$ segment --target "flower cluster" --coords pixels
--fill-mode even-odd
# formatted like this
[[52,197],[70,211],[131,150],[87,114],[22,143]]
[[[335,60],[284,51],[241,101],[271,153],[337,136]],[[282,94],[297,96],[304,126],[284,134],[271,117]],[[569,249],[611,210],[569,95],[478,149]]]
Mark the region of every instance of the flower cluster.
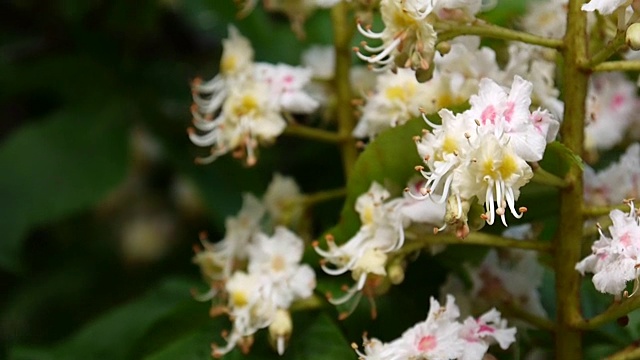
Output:
[[628,147],[626,151],[617,162],[611,164],[607,167],[597,172],[591,167],[586,165],[584,171],[584,186],[585,202],[590,205],[599,206],[608,206],[616,204],[622,199],[637,198],[640,194],[640,144],[635,143]]
[[210,163],[218,157],[231,151],[235,157],[246,159],[247,165],[254,165],[257,160],[255,152],[259,143],[270,143],[283,132],[287,124],[283,113],[308,114],[316,110],[319,104],[303,89],[311,77],[311,71],[307,69],[283,64],[254,63],[252,45],[234,27],[229,26],[229,38],[223,41],[223,52],[220,64],[220,73],[211,80],[204,82],[200,79],[193,80],[192,89],[194,103],[192,110],[194,128],[188,128],[189,137],[194,144],[204,147],[211,147],[209,156],[196,159],[198,163]]
[[482,4],[481,0],[409,0],[405,1],[384,0],[380,1],[380,11],[385,27],[379,34],[358,24],[358,29],[362,35],[370,39],[380,40],[382,44],[378,46],[370,46],[364,43],[363,48],[372,55],[364,55],[358,48],[356,53],[359,58],[375,66],[379,70],[393,69],[397,67],[421,70],[428,70],[433,60],[437,35],[432,23],[439,18],[455,19],[461,21],[469,21],[480,9]]
[[352,344],[361,360],[387,360],[420,359],[448,360],[452,359],[469,360],[482,360],[491,344],[497,344],[503,349],[507,349],[515,340],[516,328],[507,328],[507,322],[501,318],[501,314],[494,308],[477,318],[469,317],[462,322],[458,320],[460,313],[453,296],[448,295],[444,307],[436,299],[430,298],[430,308],[426,320],[418,323],[404,332],[400,338],[388,343],[384,343],[377,339],[370,339],[364,338],[364,352],[357,349],[357,345]]
[[[362,114],[352,134],[358,138],[373,138],[378,134],[386,129],[400,125],[413,118],[419,117],[421,112],[429,114],[434,113],[445,107],[462,104],[473,94],[477,92],[480,79],[484,77],[497,78],[499,71],[494,51],[486,47],[480,48],[480,37],[467,36],[451,42],[449,52],[443,55],[436,54],[434,58],[435,65],[432,78],[425,82],[419,82],[414,71],[403,68],[382,72],[377,78],[376,88],[366,98],[366,103],[361,109]],[[475,58],[474,62],[469,62],[468,58]]]
[[621,142],[626,134],[637,111],[638,101],[635,84],[629,80],[621,73],[598,74],[591,78],[587,102],[588,117],[586,121],[585,132],[585,148],[590,151],[599,150],[608,150]]
[[518,198],[520,190],[533,176],[532,169],[527,163],[541,160],[547,143],[554,140],[560,125],[547,110],[530,111],[532,84],[516,75],[509,92],[492,80],[485,78],[480,81],[478,94],[470,98],[471,109],[457,115],[446,109],[439,111],[442,122],[439,126],[424,116],[425,121],[433,130],[416,139],[418,152],[428,168],[418,167],[426,181],[416,198],[429,198],[443,202],[453,197],[458,220],[466,217],[464,204],[476,199],[485,205],[486,213],[481,216],[492,225],[497,214],[507,226],[505,214],[508,209],[516,219],[521,217],[526,208],[515,209],[515,202]]
[[609,236],[605,235],[599,227],[600,238],[592,246],[592,253],[577,264],[575,268],[583,275],[587,272],[594,273],[592,280],[596,289],[603,293],[607,293],[619,296],[625,288],[628,281],[636,279],[631,296],[635,294],[640,285],[638,269],[640,265],[640,219],[632,201],[627,201],[630,208],[629,214],[617,209],[611,211],[610,215],[613,225],[609,227]]
[[[227,218],[225,238],[216,243],[210,243],[204,234],[201,239],[203,249],[197,248],[194,262],[199,265],[203,276],[210,286],[210,290],[206,294],[196,295],[196,299],[203,301],[213,300],[211,315],[227,314],[233,323],[231,331],[224,334],[228,343],[222,347],[212,344],[212,356],[220,357],[239,345],[244,352],[248,351],[253,341],[252,335],[260,329],[268,327],[271,336],[277,346],[277,351],[282,354],[292,331],[291,319],[288,309],[294,301],[310,297],[315,287],[315,273],[309,265],[300,264],[304,250],[304,242],[295,234],[283,226],[276,226],[272,237],[261,231],[261,222],[266,210],[265,206],[252,195],[246,194],[244,200],[243,207],[237,217]],[[281,176],[278,181],[283,182]]]
[[[316,9],[323,8],[331,8],[342,0],[264,0],[264,9],[269,12],[285,14],[291,23],[291,28],[296,35],[300,38],[305,38],[305,33],[303,26],[305,22],[313,13]],[[235,0],[241,7],[238,17],[243,17],[251,13],[257,4],[258,0]]]
[[340,245],[336,244],[332,236],[327,237],[328,249],[321,249],[318,242],[314,243],[315,250],[322,258],[322,270],[331,275],[340,275],[350,271],[352,276],[356,283],[347,289],[346,293],[342,296],[337,298],[330,297],[329,301],[336,305],[347,303],[355,295],[359,295],[349,311],[340,316],[345,317],[355,308],[364,290],[369,294],[373,294],[373,289],[379,286],[387,275],[388,254],[398,250],[403,246],[405,239],[405,233],[404,228],[409,226],[412,222],[433,224],[444,216],[444,206],[439,206],[435,203],[429,208],[416,203],[414,199],[408,196],[390,199],[391,194],[383,187],[374,181],[367,192],[356,199],[355,208],[360,216],[361,226],[359,230],[352,238]]

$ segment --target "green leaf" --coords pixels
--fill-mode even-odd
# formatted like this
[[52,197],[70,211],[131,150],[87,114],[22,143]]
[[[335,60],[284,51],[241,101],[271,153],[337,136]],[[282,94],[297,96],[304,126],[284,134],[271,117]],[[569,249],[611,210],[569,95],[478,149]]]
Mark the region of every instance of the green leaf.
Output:
[[584,162],[578,155],[561,143],[557,141],[548,144],[545,150],[544,159],[539,163],[544,169],[558,176],[564,176],[571,165],[576,165],[583,169],[584,167]]
[[11,134],[0,146],[0,166],[4,174],[0,177],[0,198],[4,200],[0,211],[0,228],[3,232],[0,244],[0,267],[16,271],[20,264],[19,258],[22,240],[30,227],[60,219],[74,212],[82,210],[98,201],[124,177],[127,167],[127,148],[128,134],[125,120],[127,107],[119,102],[104,106],[97,112],[82,108],[72,108],[66,109],[36,123],[28,125]]
[[423,119],[413,119],[403,125],[393,128],[382,133],[372,142],[367,146],[354,165],[353,174],[347,184],[347,196],[338,225],[329,231],[338,242],[342,242],[357,232],[360,225],[359,217],[355,209],[355,202],[360,195],[366,192],[375,180],[396,195],[399,195],[411,178],[417,174],[414,167],[423,163],[417,152],[413,136],[420,135],[421,129],[426,127]]
[[[40,354],[39,358],[56,359],[132,359],[132,350],[139,340],[162,319],[170,314],[178,307],[186,302],[193,302],[189,290],[195,283],[181,279],[173,279],[164,282],[158,288],[136,301],[120,307],[89,324],[68,340],[48,350],[18,349],[14,350],[10,358],[16,360],[30,358],[31,354]],[[202,316],[207,317],[206,313]]]

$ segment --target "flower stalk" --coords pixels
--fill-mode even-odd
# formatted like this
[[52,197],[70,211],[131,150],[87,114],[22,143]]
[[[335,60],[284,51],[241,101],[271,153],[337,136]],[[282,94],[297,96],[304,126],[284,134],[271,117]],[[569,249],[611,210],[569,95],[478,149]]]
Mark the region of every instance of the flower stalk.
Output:
[[422,249],[426,246],[441,245],[475,245],[496,247],[503,248],[515,248],[527,250],[531,250],[546,253],[551,253],[551,243],[539,241],[523,240],[510,239],[495,235],[479,232],[472,232],[466,238],[461,239],[451,234],[439,234],[432,236],[425,237],[419,240],[407,242],[399,252],[404,253],[410,253],[414,251]]
[[438,42],[447,41],[459,36],[469,35],[473,35],[510,41],[517,41],[529,44],[542,46],[547,48],[560,49],[563,45],[562,39],[555,39],[538,36],[528,33],[506,28],[496,25],[487,23],[481,20],[477,20],[473,23],[462,27],[459,22],[438,21],[434,26],[438,34]]
[[334,143],[339,143],[343,141],[343,139],[338,133],[326,130],[310,127],[304,125],[296,124],[290,124],[284,129],[283,135],[285,135],[307,139],[321,142]]
[[[580,329],[575,328],[574,324],[583,322],[580,307],[580,275],[575,269],[575,263],[580,262],[583,224],[583,195],[582,168],[577,164],[571,162],[566,178],[571,185],[561,190],[560,197],[560,216],[562,223],[554,240],[554,266],[556,278],[556,294],[557,322],[555,336],[555,359],[582,358],[582,338]],[[565,35],[563,52],[565,60],[564,64],[565,106],[564,119],[560,131],[561,137],[565,146],[576,154],[583,153],[584,136],[585,104],[587,94],[589,74],[582,69],[582,64],[587,63],[587,46],[586,13],[581,10],[582,0],[570,0],[568,6],[567,31]]]
[[358,155],[358,151],[355,138],[352,137],[351,134],[357,122],[352,109],[351,102],[352,97],[350,79],[349,75],[352,61],[352,47],[351,42],[354,32],[355,27],[350,17],[350,8],[348,3],[343,1],[334,6],[331,11],[331,16],[334,34],[333,33],[335,52],[336,53],[334,84],[336,96],[336,113],[338,124],[338,136],[346,140],[340,144],[345,179],[349,178]]

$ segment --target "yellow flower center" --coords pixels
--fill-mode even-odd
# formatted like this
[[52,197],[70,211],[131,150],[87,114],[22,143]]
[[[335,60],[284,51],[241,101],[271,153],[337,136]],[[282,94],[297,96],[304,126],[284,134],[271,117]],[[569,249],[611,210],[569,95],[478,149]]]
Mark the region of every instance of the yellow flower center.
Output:
[[236,291],[231,294],[231,299],[233,304],[237,307],[243,307],[247,305],[248,303],[248,298],[246,293],[241,291]]

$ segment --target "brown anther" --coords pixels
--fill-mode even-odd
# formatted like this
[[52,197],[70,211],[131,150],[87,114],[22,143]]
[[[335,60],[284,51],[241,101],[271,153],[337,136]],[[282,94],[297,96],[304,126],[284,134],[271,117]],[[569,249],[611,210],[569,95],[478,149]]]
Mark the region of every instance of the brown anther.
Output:
[[359,47],[354,47],[356,46],[352,47],[352,51],[357,52],[355,53],[359,52]]
[[481,126],[481,124],[479,120],[477,119],[475,119],[474,122],[475,122],[477,126]]
[[438,234],[439,230],[439,228],[438,227],[434,227],[433,230],[433,234],[436,235]]
[[403,191],[405,192],[409,192],[410,191],[409,187],[405,187]]
[[637,263],[634,267],[634,269],[639,269],[640,267],[640,262],[638,265]]
[[418,165],[413,168],[417,171],[423,171],[424,169],[424,167],[420,165]]
[[500,216],[504,215],[505,213],[505,209],[501,207],[498,207],[496,210],[496,214]]
[[488,215],[483,213],[483,214],[480,215],[480,218],[486,221],[487,219],[488,221],[489,217]]
[[319,262],[320,265],[326,265],[327,263],[327,259],[320,259]]
[[431,156],[427,154],[424,158],[424,161],[429,161],[430,157]]
[[333,297],[332,293],[328,291],[325,293],[325,297],[328,299],[332,299]]
[[518,209],[520,213],[525,213],[529,210],[525,207],[519,207],[519,209]]
[[465,132],[464,135],[466,139],[470,139],[471,135],[469,133]]
[[221,336],[225,339],[227,338],[229,334],[228,330],[225,329],[221,331]]
[[416,142],[420,141],[421,137],[416,135],[417,136],[413,136],[412,138],[414,142]]
[[345,292],[349,290],[349,286],[347,284],[343,284],[342,286],[341,284],[341,290]]
[[425,114],[426,114],[426,110],[422,107],[419,107],[418,109],[420,113]]
[[365,148],[366,146],[365,142],[361,140],[360,140],[358,141],[357,141],[355,145],[357,147],[355,148],[361,149],[361,150]]
[[349,313],[347,312],[343,312],[339,314],[338,319],[339,320],[341,321],[346,319],[349,315]]
[[358,349],[358,345],[355,343],[351,343],[351,346],[353,350],[357,350]]
[[197,132],[196,131],[194,128],[190,127],[186,129],[188,130],[187,131],[188,135],[193,135]]
[[315,247],[314,248],[319,246],[319,241],[315,240],[316,241],[312,241],[311,245],[313,246],[311,247]]
[[206,231],[203,231],[199,232],[199,237],[200,241],[204,241],[208,239],[208,233]]
[[328,242],[334,242],[335,240],[335,239],[332,234],[326,234],[325,236],[325,240]]

